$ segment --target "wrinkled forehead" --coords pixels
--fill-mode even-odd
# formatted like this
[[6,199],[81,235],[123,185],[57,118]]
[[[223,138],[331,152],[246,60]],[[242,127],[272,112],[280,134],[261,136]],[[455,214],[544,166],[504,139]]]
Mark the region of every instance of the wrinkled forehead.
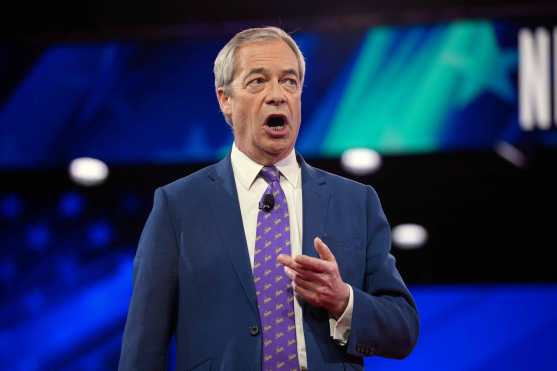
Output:
[[300,77],[300,65],[296,54],[288,44],[282,40],[278,39],[270,39],[272,40],[253,41],[240,46],[236,51],[234,58],[234,70],[233,79],[244,73],[248,73],[252,70],[264,70],[277,68],[284,71],[294,71],[297,76]]

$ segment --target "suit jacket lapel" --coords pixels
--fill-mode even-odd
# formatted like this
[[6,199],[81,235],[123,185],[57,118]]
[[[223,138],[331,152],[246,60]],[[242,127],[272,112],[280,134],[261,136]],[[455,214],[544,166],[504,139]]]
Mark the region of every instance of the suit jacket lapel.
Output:
[[296,155],[301,166],[302,186],[303,210],[303,226],[302,251],[304,255],[318,257],[313,241],[315,237],[319,237],[324,238],[326,233],[325,227],[327,218],[327,212],[331,195],[326,185],[326,181],[323,175],[308,165],[300,155]]
[[218,228],[224,248],[227,252],[243,288],[254,311],[258,315],[256,292],[244,230],[237,192],[231,163],[229,155],[214,166],[214,172],[210,172],[209,177],[212,181],[213,190],[211,198],[211,202],[215,217],[214,223]]
[[[298,160],[301,165],[303,209],[303,225],[302,250],[303,254],[318,258],[318,254],[314,247],[313,239],[320,236],[323,240],[326,236],[326,227],[327,215],[331,194],[327,186],[325,177],[321,173],[314,169],[305,162],[302,157],[298,155]],[[306,342],[308,369],[318,369],[324,365],[322,360],[318,355],[324,352],[320,347],[320,337],[323,330],[323,323],[326,323],[326,327],[328,332],[328,321],[326,321],[326,314],[321,313],[322,320],[314,321],[315,314],[309,312],[312,307],[302,300],[301,304],[303,312],[304,326],[304,334]]]

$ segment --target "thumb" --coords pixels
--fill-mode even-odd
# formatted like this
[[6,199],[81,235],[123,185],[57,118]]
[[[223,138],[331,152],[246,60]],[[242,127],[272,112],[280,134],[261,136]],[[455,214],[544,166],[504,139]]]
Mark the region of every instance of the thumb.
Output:
[[334,261],[336,260],[334,256],[328,247],[319,237],[315,237],[314,242],[314,246],[320,257],[322,259],[326,261]]

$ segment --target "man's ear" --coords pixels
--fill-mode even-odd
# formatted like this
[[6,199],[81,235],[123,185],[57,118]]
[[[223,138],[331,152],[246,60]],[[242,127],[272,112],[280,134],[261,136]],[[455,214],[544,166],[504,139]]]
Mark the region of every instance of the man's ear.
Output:
[[221,110],[225,116],[231,116],[232,112],[230,99],[231,97],[225,93],[225,89],[223,87],[219,87],[216,91],[217,97],[219,104]]

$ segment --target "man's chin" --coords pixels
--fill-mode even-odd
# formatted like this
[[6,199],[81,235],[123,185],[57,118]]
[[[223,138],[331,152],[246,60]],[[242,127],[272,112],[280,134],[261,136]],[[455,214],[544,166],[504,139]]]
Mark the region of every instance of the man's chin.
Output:
[[269,156],[274,158],[276,160],[274,161],[279,161],[286,157],[290,152],[292,149],[292,145],[289,143],[277,143],[277,144],[270,146],[266,147],[266,152]]

